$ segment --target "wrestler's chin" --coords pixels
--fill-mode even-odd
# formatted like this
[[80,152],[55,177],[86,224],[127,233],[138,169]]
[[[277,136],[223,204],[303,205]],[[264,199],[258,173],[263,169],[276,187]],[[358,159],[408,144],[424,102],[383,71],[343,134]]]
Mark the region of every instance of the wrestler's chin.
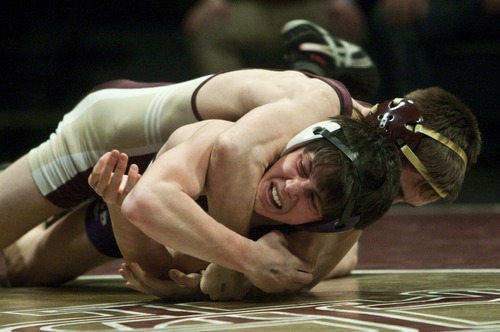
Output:
[[254,209],[254,213],[260,216],[261,217],[268,218],[272,219],[273,215],[274,214],[269,213],[268,209],[265,208],[263,202],[257,197],[255,202]]

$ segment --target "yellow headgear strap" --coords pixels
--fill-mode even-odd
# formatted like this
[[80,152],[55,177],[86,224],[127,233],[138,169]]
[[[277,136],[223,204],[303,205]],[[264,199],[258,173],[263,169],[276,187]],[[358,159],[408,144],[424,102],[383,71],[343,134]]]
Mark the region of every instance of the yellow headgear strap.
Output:
[[430,129],[424,127],[420,124],[419,124],[415,126],[415,132],[420,132],[428,136],[441,143],[450,149],[454,152],[459,156],[460,156],[463,161],[465,166],[467,167],[468,160],[465,151],[459,146],[451,140],[443,135],[437,132]]
[[[425,135],[434,139],[447,147],[457,154],[463,161],[466,167],[467,165],[467,157],[465,151],[455,143],[443,135],[437,132],[430,129],[423,127],[420,123],[413,128],[413,132],[419,132]],[[405,156],[415,168],[429,184],[438,194],[441,197],[445,199],[446,195],[432,180],[428,175],[427,170],[425,166],[407,145],[405,145],[400,149]],[[412,130],[412,126],[408,126],[410,130]]]

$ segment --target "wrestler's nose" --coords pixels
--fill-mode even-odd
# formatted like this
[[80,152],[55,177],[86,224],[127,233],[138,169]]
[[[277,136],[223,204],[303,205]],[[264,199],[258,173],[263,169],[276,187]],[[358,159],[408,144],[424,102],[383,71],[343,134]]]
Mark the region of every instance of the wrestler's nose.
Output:
[[310,192],[311,192],[312,188],[311,183],[309,179],[301,179],[298,178],[294,179],[290,179],[286,181],[285,187],[285,191],[291,198],[300,197],[306,195]]

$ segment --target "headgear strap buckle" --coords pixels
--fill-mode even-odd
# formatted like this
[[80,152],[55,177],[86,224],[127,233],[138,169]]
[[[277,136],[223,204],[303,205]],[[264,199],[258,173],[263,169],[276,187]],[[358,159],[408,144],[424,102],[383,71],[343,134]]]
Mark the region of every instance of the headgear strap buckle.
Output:
[[400,148],[407,144],[409,148],[413,150],[419,144],[422,137],[422,133],[413,131],[411,128],[423,123],[424,119],[421,110],[411,100],[398,98],[399,99],[389,100],[376,105],[372,108],[368,117],[368,120],[378,127],[384,130],[390,142],[395,144]]

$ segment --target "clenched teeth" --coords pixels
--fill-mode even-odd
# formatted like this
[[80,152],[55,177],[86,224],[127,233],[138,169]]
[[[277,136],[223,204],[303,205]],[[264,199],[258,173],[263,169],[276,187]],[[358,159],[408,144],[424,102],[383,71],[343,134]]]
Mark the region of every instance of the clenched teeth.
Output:
[[275,186],[273,184],[272,189],[272,193],[273,199],[276,205],[281,208],[281,202],[277,193],[277,190]]

